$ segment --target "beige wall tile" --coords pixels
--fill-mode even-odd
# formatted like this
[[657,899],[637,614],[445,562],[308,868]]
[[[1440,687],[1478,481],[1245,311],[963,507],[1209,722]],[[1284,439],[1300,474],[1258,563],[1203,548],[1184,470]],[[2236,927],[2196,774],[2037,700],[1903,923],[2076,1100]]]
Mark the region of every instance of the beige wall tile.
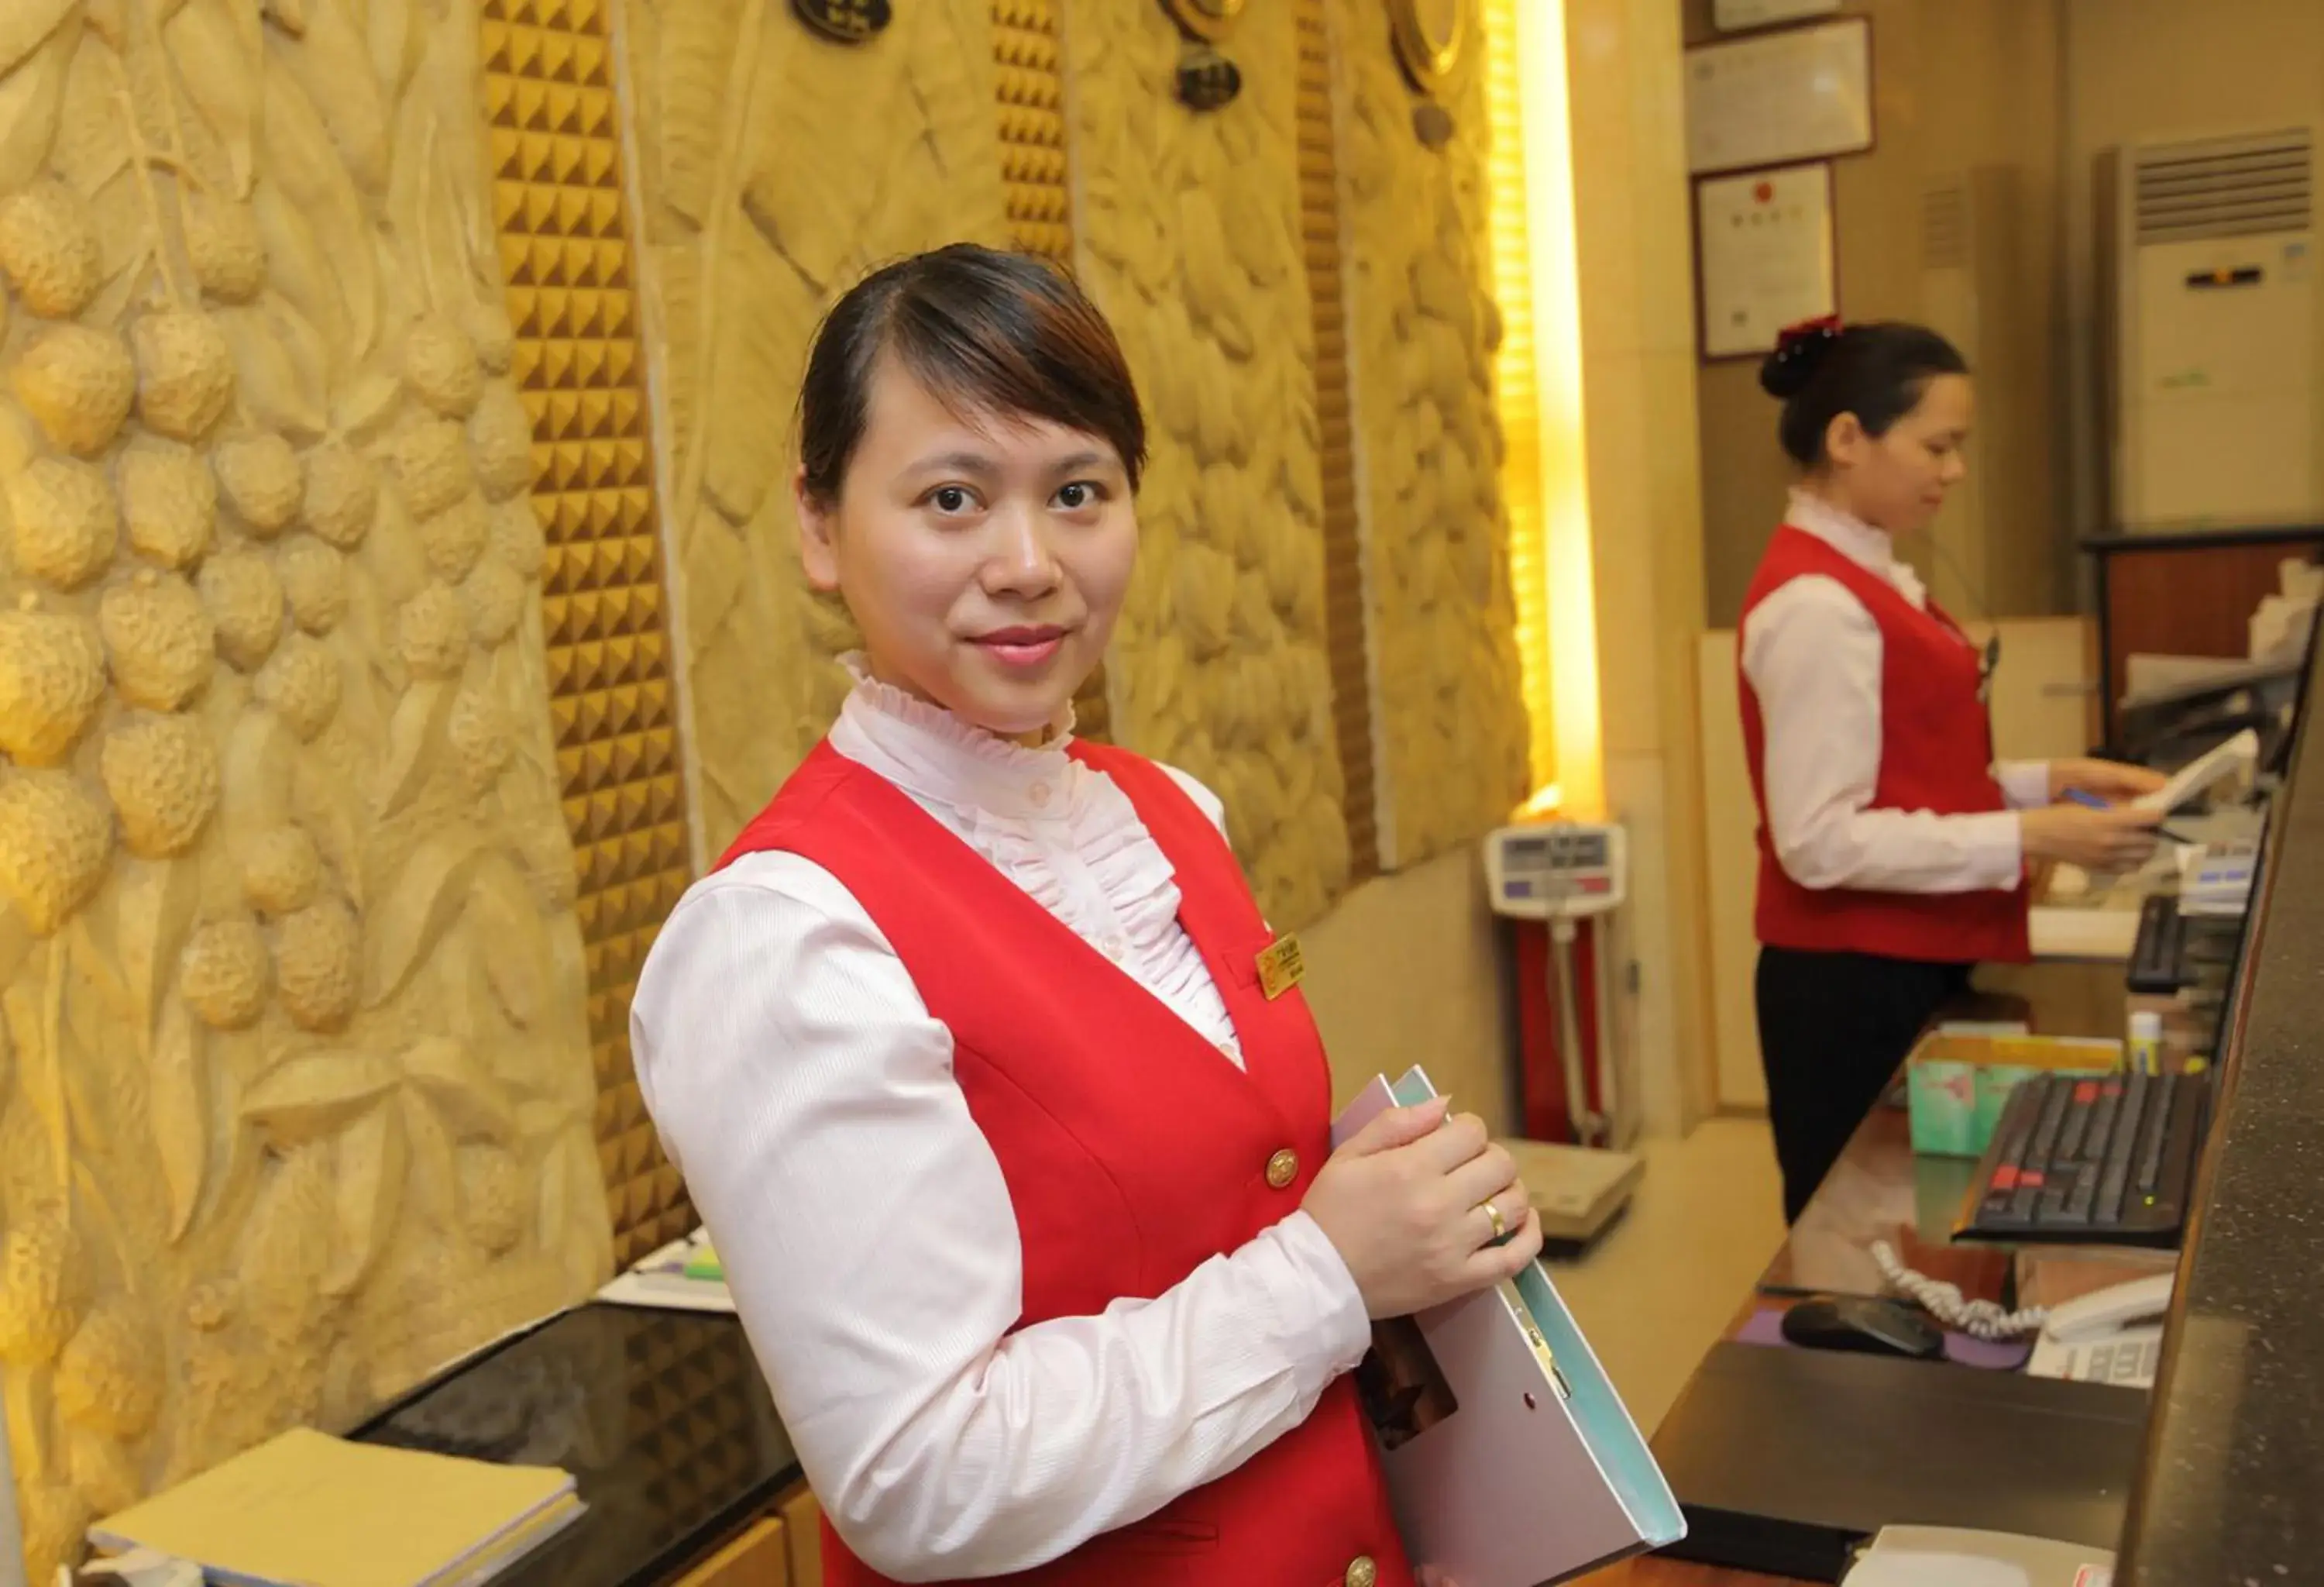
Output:
[[1367,882],[1348,894],[1333,912],[1301,936],[1307,973],[1303,988],[1330,1052],[1335,1098],[1343,1102],[1376,1074],[1394,1075],[1418,1063],[1462,1110],[1478,1112],[1497,1132],[1509,1128],[1508,992],[1494,918],[1486,907],[1479,849],[1467,845],[1404,872]]

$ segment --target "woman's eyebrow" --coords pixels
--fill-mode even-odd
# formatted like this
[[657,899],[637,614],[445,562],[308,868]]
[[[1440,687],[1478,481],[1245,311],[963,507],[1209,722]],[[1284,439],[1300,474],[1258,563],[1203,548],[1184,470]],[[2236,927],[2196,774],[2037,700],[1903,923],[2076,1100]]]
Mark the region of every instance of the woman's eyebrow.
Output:
[[987,456],[971,451],[953,451],[920,458],[908,466],[907,473],[918,473],[935,470],[965,473],[988,476],[999,473],[998,466]]

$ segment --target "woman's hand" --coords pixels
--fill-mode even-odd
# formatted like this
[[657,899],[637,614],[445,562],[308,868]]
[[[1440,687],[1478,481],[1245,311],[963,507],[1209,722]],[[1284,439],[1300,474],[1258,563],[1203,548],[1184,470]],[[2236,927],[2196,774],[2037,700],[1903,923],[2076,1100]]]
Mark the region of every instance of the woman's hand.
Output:
[[2067,863],[2094,872],[2120,873],[2137,869],[2154,852],[2158,840],[2154,829],[2163,818],[2163,813],[2123,806],[2097,809],[2073,805],[2059,805],[2020,814],[2022,851],[2029,860]]
[[1424,1564],[1416,1567],[1416,1587],[1459,1587],[1454,1579],[1441,1567]]
[[[1446,1120],[1446,1104],[1441,1100],[1383,1112],[1333,1155],[1309,1187],[1303,1206],[1339,1250],[1373,1319],[1408,1315],[1508,1279],[1534,1259],[1542,1246],[1542,1233],[1510,1155],[1490,1143],[1483,1121],[1470,1113]],[[1489,1201],[1512,1237],[1497,1245]]]
[[2148,768],[2102,760],[2076,758],[2052,761],[2049,768],[2050,790],[2052,800],[2061,798],[2070,792],[2077,791],[2116,802],[2130,800],[2159,790],[2168,783],[2165,776]]

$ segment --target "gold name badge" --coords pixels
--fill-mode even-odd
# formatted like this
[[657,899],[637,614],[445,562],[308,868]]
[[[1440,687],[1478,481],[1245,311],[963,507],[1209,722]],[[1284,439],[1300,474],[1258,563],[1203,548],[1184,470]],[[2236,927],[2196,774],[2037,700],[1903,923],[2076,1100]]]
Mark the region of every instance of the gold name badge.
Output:
[[1259,954],[1256,960],[1263,995],[1273,1001],[1297,984],[1304,978],[1305,967],[1301,946],[1296,936],[1286,935]]

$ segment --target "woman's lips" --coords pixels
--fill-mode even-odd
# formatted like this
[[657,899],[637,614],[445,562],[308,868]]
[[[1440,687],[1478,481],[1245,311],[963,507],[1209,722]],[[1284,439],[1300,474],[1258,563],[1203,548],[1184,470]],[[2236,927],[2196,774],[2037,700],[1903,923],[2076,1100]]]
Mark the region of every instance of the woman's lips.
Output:
[[978,637],[973,641],[1006,667],[1028,669],[1047,663],[1060,650],[1066,631],[1055,627],[1024,627],[1001,630]]

